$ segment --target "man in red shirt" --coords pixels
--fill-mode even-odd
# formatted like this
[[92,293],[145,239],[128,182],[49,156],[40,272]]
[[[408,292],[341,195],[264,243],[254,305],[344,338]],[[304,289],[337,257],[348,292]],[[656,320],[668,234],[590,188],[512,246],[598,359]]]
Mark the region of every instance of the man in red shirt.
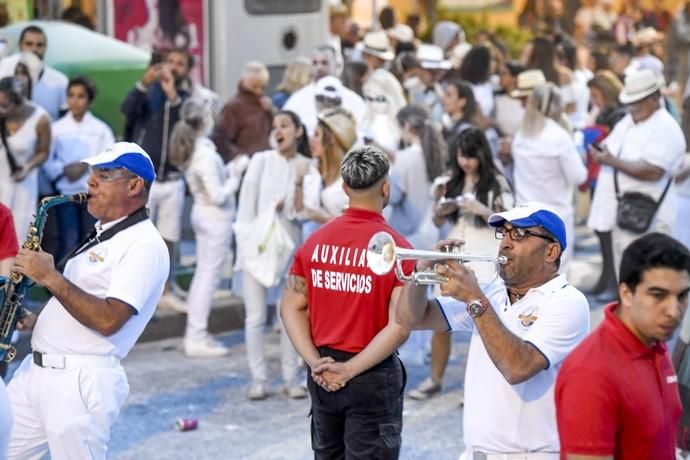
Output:
[[677,380],[665,342],[670,339],[681,321],[687,307],[690,288],[690,253],[681,243],[662,233],[650,233],[634,241],[623,252],[620,269],[619,292],[620,301],[606,306],[604,322],[593,332],[566,358],[557,379],[555,396],[562,460],[598,459],[641,460],[675,458],[676,433],[682,411]]
[[[296,253],[280,309],[285,329],[296,349],[312,370],[308,385],[312,403],[312,446],[316,459],[334,459],[361,458],[398,459],[401,442],[404,372],[395,350],[408,338],[409,331],[395,321],[395,306],[402,284],[392,272],[378,277],[367,266],[366,256],[369,239],[377,232],[384,231],[392,235],[397,246],[409,248],[410,244],[387,225],[381,213],[388,201],[390,186],[388,178],[389,163],[384,153],[370,145],[349,151],[340,167],[344,189],[349,198],[349,207],[342,216],[335,218],[312,235]],[[415,262],[409,261],[402,268],[408,273],[413,267]]]
[[8,276],[11,268],[14,264],[14,259],[18,252],[19,248],[16,234],[10,209],[0,203],[0,276]]

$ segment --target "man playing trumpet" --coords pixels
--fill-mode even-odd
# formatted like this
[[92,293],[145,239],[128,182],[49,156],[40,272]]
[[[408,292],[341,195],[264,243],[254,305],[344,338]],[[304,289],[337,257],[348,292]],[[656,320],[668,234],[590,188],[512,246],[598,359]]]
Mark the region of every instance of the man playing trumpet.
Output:
[[[446,280],[440,284],[442,297],[427,301],[426,289],[410,282],[404,285],[396,310],[397,321],[406,328],[440,330],[463,330],[472,332],[465,377],[464,440],[466,451],[463,458],[468,460],[509,458],[558,460],[559,442],[555,415],[554,386],[557,373],[565,357],[585,336],[589,329],[589,307],[584,295],[568,283],[565,276],[558,274],[561,255],[566,245],[566,231],[562,219],[539,203],[530,203],[489,217],[489,224],[496,228],[496,238],[500,240],[499,255],[506,258],[499,268],[500,279],[480,287],[473,272],[454,260],[446,260],[435,265],[434,270]],[[434,261],[418,261],[417,270],[430,270]],[[439,248],[454,242],[441,241]]]

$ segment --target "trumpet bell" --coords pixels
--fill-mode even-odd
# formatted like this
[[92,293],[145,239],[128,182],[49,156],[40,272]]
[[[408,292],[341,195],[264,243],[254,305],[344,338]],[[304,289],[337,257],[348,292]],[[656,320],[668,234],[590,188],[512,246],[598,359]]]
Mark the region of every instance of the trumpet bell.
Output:
[[382,231],[374,234],[370,240],[366,255],[367,263],[368,267],[377,275],[383,275],[390,272],[396,263],[396,257],[395,244],[391,235]]

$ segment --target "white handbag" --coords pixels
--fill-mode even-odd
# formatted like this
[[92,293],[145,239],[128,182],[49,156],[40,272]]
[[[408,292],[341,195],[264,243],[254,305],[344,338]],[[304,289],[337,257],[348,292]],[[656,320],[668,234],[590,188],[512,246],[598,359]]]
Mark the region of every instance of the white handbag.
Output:
[[236,237],[239,254],[243,261],[243,268],[265,287],[269,288],[279,284],[281,277],[286,269],[295,246],[294,242],[287,231],[281,223],[274,204],[262,212],[253,220],[249,222],[235,222],[233,227]]

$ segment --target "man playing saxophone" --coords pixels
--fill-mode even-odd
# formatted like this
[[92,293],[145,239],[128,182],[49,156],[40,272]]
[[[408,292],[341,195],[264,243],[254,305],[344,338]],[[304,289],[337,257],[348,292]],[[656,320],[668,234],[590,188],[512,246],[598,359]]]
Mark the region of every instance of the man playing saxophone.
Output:
[[[564,358],[587,334],[589,327],[589,310],[586,298],[558,272],[561,255],[566,245],[566,230],[561,218],[538,203],[529,203],[489,217],[489,224],[496,229],[496,238],[500,240],[499,255],[506,259],[499,269],[500,279],[480,288],[473,273],[455,260],[446,260],[436,264],[435,271],[447,280],[440,284],[442,297],[427,301],[426,289],[409,282],[404,285],[397,307],[396,319],[405,327],[438,330],[463,330],[472,332],[465,376],[464,435],[465,453],[463,458],[469,460],[513,459],[532,460],[559,460],[559,441],[555,417],[554,386],[556,375]],[[433,262],[419,261],[417,270],[429,270]]]
[[16,259],[14,270],[48,289],[52,296],[39,316],[26,315],[18,326],[23,329],[33,328],[32,343],[33,353],[24,359],[8,387],[14,422],[8,454],[10,459],[40,458],[48,449],[53,459],[75,458],[102,459],[106,457],[111,428],[128,393],[129,387],[120,360],[126,356],[150,319],[162,293],[170,262],[165,244],[150,220],[145,206],[155,174],[150,157],[136,144],[121,142],[84,161],[92,167],[88,183],[88,212],[98,220],[95,231],[71,253],[62,274],[56,270],[51,254],[21,249]]

